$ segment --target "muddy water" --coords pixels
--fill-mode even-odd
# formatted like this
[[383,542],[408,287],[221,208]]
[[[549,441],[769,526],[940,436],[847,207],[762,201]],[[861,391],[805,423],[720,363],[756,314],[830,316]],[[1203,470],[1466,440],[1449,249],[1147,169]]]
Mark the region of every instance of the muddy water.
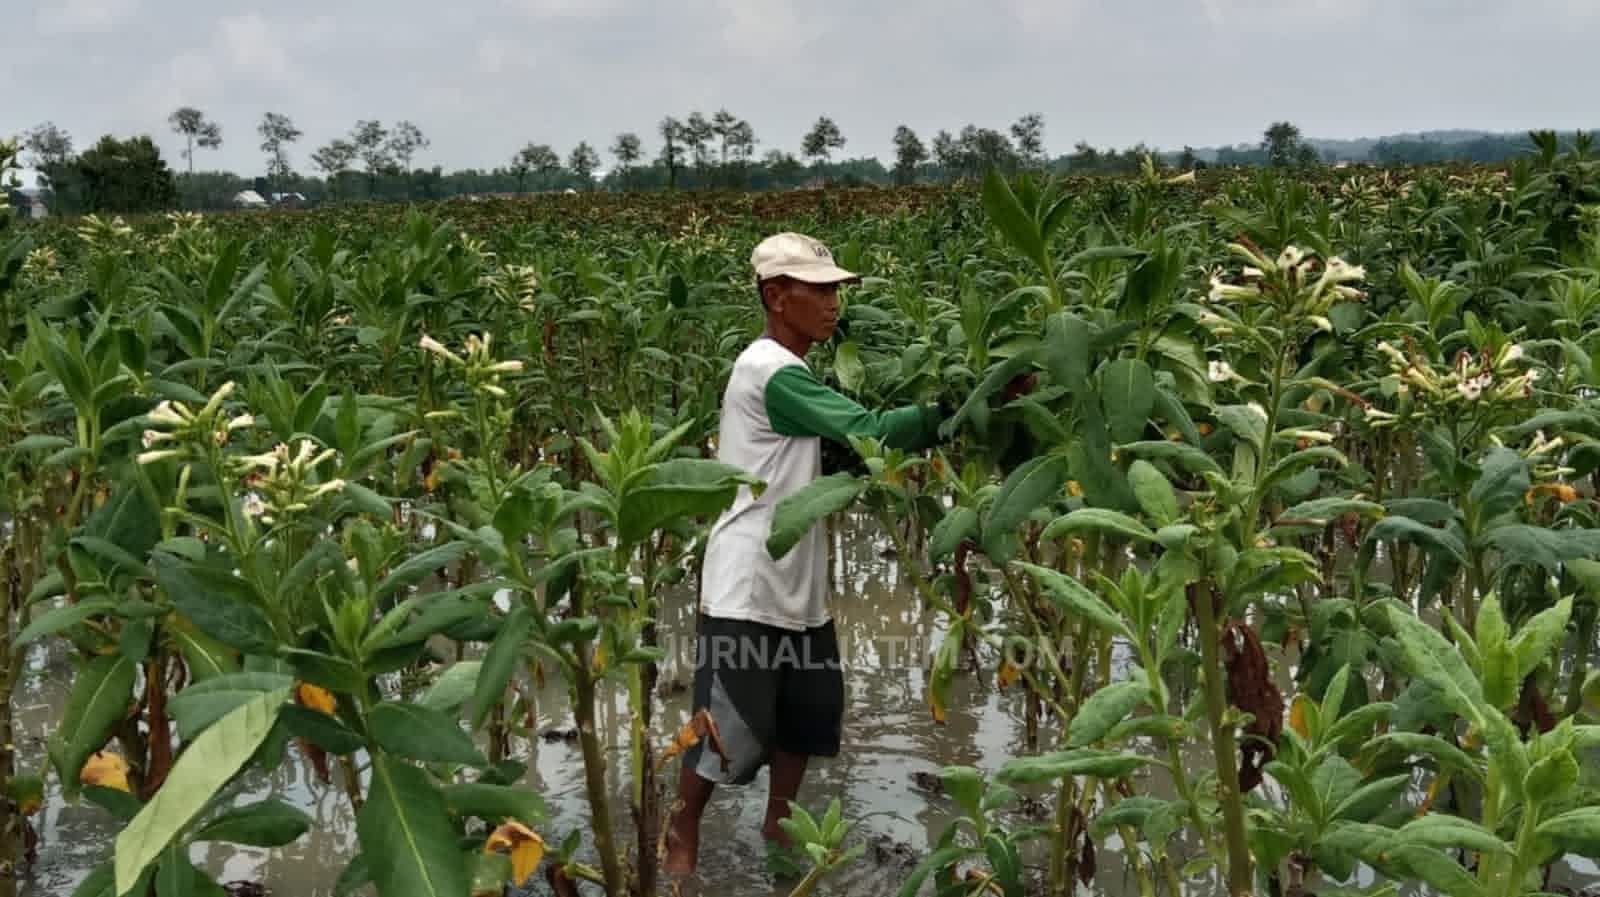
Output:
[[[824,883],[821,893],[846,897],[879,897],[896,892],[905,876],[953,818],[949,800],[920,786],[916,779],[951,764],[972,765],[988,773],[1025,752],[1020,690],[998,691],[991,674],[957,677],[945,726],[932,723],[925,696],[926,663],[941,634],[884,552],[885,542],[864,536],[835,541],[835,616],[845,657],[848,706],[842,756],[814,764],[799,799],[819,812],[836,796],[853,825],[851,839],[872,845],[864,858]],[[239,803],[275,796],[303,809],[315,819],[311,832],[289,847],[271,851],[220,844],[197,844],[192,859],[223,882],[258,881],[279,897],[326,897],[358,845],[354,825],[339,785],[322,785],[291,747],[291,761],[275,772],[246,782]],[[766,871],[760,831],[768,783],[764,772],[748,787],[718,789],[705,816],[699,874],[681,892],[726,897],[783,897],[794,883],[775,881]],[[545,797],[552,818],[541,830],[551,843],[588,823],[581,758],[576,743],[553,736],[572,727],[563,689],[553,682],[539,694],[538,731],[552,735],[514,744],[514,752],[530,766],[525,783]],[[53,791],[35,822],[41,833],[38,861],[23,884],[26,895],[67,895],[95,865],[107,857],[117,829],[107,814],[90,804],[68,805]],[[66,657],[36,656],[19,697],[19,745],[28,767],[45,763],[43,737],[57,719],[70,675]],[[687,718],[688,689],[673,691],[668,683],[687,685],[693,671],[693,593],[670,597],[663,611],[664,707],[658,726],[658,743]],[[620,692],[601,713],[601,732],[607,733],[617,815],[626,819],[626,707]],[[1115,838],[1100,855],[1093,892],[1119,897],[1139,893],[1130,868],[1115,852]],[[1600,870],[1583,861],[1562,878],[1572,884],[1600,883]],[[1191,897],[1221,892],[1210,876],[1186,882]],[[1188,757],[1196,770],[1208,763],[1203,751]],[[1019,815],[1015,827],[1048,821]],[[549,893],[537,878],[528,894]],[[1167,790],[1163,777],[1149,786],[1158,793]]]

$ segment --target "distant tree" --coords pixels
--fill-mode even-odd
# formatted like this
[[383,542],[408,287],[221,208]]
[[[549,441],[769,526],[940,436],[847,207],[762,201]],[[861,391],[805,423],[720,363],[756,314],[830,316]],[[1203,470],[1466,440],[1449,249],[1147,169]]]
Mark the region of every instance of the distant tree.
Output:
[[350,140],[363,164],[368,178],[368,195],[376,195],[379,175],[393,166],[387,141],[388,133],[379,120],[358,120],[353,129]]
[[270,179],[279,184],[292,173],[288,152],[288,147],[303,135],[288,117],[279,113],[271,112],[265,114],[257,129],[258,134],[262,139],[260,146],[261,151],[267,154],[268,160],[267,172]]
[[901,186],[915,183],[916,168],[928,159],[928,151],[916,134],[907,125],[899,125],[896,130],[893,139],[896,152],[896,162],[893,170],[895,182]]
[[[1287,167],[1299,164],[1305,164],[1305,157],[1302,152],[1302,147],[1310,148],[1304,143],[1300,129],[1295,125],[1286,121],[1272,123],[1264,132],[1260,147],[1265,153],[1266,163],[1274,167]],[[1313,149],[1312,161],[1315,157]]]
[[526,192],[525,186],[528,175],[534,170],[538,148],[535,144],[529,143],[515,153],[509,167],[510,172],[515,176],[518,194]]
[[730,138],[739,123],[739,119],[726,109],[722,107],[713,116],[710,123],[711,131],[720,141],[720,164],[726,166],[729,160]]
[[802,144],[802,156],[815,161],[831,161],[833,151],[841,149],[846,145],[846,141],[837,125],[831,118],[824,116],[819,118],[804,138]]
[[25,161],[44,176],[45,185],[52,190],[59,190],[73,156],[73,145],[69,134],[50,121],[37,126],[26,134],[23,141],[23,148],[31,155]]
[[998,131],[969,124],[963,128],[959,139],[963,172],[974,176],[991,167],[1009,172],[1015,170],[1019,165],[1018,155],[1007,137]]
[[681,131],[683,143],[689,150],[696,168],[702,170],[707,167],[711,159],[711,140],[715,134],[714,125],[696,110],[686,120]]
[[173,112],[168,121],[175,132],[185,137],[186,147],[182,154],[188,164],[188,173],[191,177],[194,172],[194,151],[196,146],[206,149],[218,149],[222,143],[222,134],[220,124],[206,120],[201,110],[185,106]]
[[1199,161],[1192,147],[1185,145],[1177,161],[1177,166],[1179,170],[1184,171],[1196,170]]
[[764,160],[764,164],[773,180],[778,183],[794,183],[801,178],[805,170],[801,162],[793,155],[777,149],[770,150]]
[[177,199],[176,179],[161,156],[158,147],[147,135],[120,141],[108,135],[70,163],[71,178],[80,186],[86,210],[90,212],[152,212],[172,207]]
[[311,161],[316,168],[324,173],[330,192],[337,192],[335,186],[343,174],[348,171],[358,154],[358,150],[351,142],[337,138],[312,154]]
[[1022,165],[1029,167],[1042,167],[1045,157],[1043,141],[1044,121],[1041,115],[1035,113],[1024,116],[1011,126],[1010,132],[1015,142],[1015,151]]
[[418,126],[411,122],[403,120],[397,123],[389,135],[386,149],[388,154],[400,165],[402,172],[409,172],[412,168],[412,161],[417,153],[429,147],[431,143]]
[[585,141],[581,141],[572,151],[568,158],[567,167],[586,189],[592,190],[594,186],[594,173],[598,168],[601,162],[598,152],[589,144]]
[[731,128],[728,140],[735,160],[741,163],[747,163],[754,155],[758,141],[749,122],[741,119]]
[[547,189],[551,187],[554,176],[560,173],[562,169],[561,157],[547,144],[532,144],[524,150],[530,152],[530,161],[533,169],[539,176],[541,184]]
[[609,152],[617,159],[618,167],[624,188],[627,188],[627,175],[632,166],[639,161],[642,155],[641,141],[637,134],[630,132],[625,132],[617,136]]
[[960,144],[948,130],[941,129],[935,136],[932,142],[932,152],[935,162],[943,170],[947,180],[960,176],[962,164]]
[[658,126],[658,131],[663,141],[659,161],[666,169],[669,189],[675,189],[677,185],[677,175],[683,164],[684,125],[676,119],[670,116],[663,119]]

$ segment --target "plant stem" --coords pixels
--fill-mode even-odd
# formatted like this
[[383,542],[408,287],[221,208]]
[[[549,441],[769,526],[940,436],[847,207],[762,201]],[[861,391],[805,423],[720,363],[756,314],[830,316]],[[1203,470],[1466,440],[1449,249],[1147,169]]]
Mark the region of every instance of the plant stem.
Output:
[[1205,698],[1219,783],[1219,799],[1224,819],[1228,864],[1228,892],[1235,897],[1249,894],[1252,886],[1252,869],[1246,834],[1242,798],[1239,787],[1235,734],[1231,725],[1226,722],[1225,679],[1220,657],[1221,628],[1217,617],[1214,592],[1210,582],[1202,582],[1193,588],[1194,605],[1200,632],[1202,660],[1205,673]]
[[574,713],[578,729],[585,771],[587,794],[591,809],[594,840],[602,865],[607,897],[625,897],[624,877],[614,841],[605,762],[596,727],[596,684],[589,666],[591,660],[590,651],[580,651],[580,661],[573,671],[573,683],[575,691]]

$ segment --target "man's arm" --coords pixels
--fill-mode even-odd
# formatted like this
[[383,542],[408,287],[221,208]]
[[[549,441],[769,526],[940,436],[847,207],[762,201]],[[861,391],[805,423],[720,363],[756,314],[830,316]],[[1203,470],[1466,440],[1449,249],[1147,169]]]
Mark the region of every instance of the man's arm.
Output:
[[874,412],[819,381],[809,369],[798,364],[781,368],[768,380],[765,393],[765,406],[774,430],[786,436],[821,437],[847,446],[850,436],[878,438],[886,447],[918,452],[939,443],[938,428],[945,414],[936,405],[908,406],[884,412]]

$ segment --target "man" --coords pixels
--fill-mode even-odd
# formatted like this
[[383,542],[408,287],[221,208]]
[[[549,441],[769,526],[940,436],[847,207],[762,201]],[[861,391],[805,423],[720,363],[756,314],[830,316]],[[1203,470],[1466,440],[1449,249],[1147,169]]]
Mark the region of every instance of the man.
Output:
[[837,266],[827,246],[803,234],[781,233],[759,243],[751,258],[767,320],[764,334],[737,358],[724,394],[718,442],[718,460],[741,468],[768,483],[759,500],[746,487],[711,529],[704,560],[694,707],[708,709],[718,727],[728,766],[702,742],[685,754],[678,783],[681,807],[671,822],[665,871],[678,877],[693,872],[697,861],[700,818],[716,783],[747,785],[762,765],[770,765],[770,789],[762,834],[770,844],[789,845],[779,824],[796,796],[810,758],[838,755],[845,693],[836,636],[827,605],[827,549],[822,526],[815,527],[781,560],[773,560],[766,548],[775,505],[821,475],[821,440],[847,444],[850,436],[874,436],[890,447],[919,450],[935,444],[943,412],[935,406],[912,406],[876,414],[820,382],[803,360],[812,346],[832,338],[838,319],[840,284],[859,282],[859,276]]

